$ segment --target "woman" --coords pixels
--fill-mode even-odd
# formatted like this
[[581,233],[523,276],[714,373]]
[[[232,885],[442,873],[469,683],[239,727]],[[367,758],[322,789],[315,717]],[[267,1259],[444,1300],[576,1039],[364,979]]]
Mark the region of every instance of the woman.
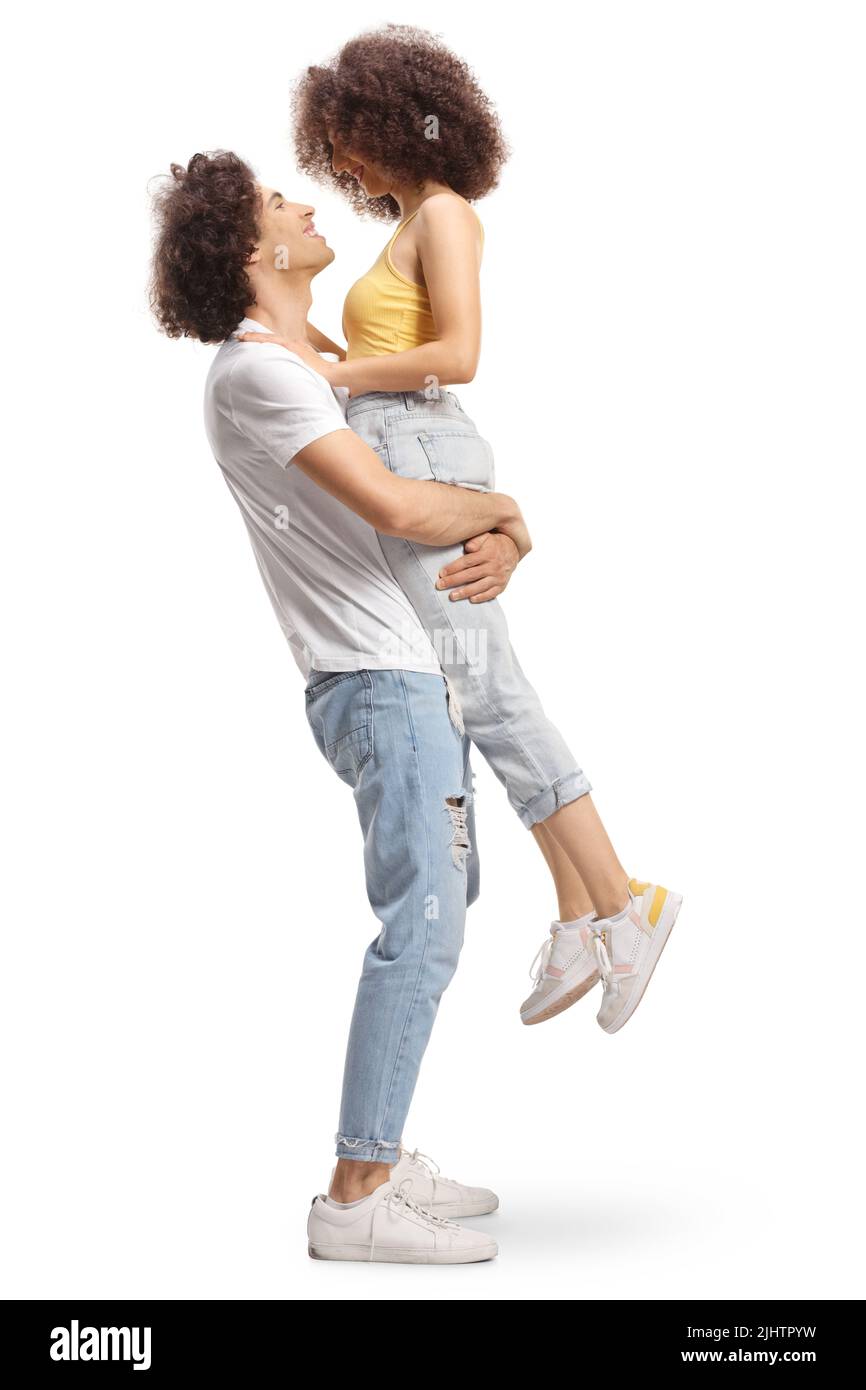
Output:
[[[358,213],[400,223],[372,269],[349,290],[344,309],[345,353],[314,329],[308,342],[285,342],[332,383],[349,389],[348,422],[395,473],[482,489],[495,487],[492,452],[448,387],[472,380],[480,353],[481,316],[479,276],[484,232],[470,202],[493,189],[507,153],[497,117],[467,66],[431,34],[404,26],[389,26],[351,40],[329,64],[308,69],[295,93],[296,143],[301,169],[343,193]],[[449,551],[380,535],[387,560],[434,642],[464,726],[503,784],[522,822],[531,829],[553,877],[560,912],[531,966],[535,987],[520,1009],[524,1024],[546,1021],[583,997],[602,976],[605,988],[597,1022],[611,1034],[623,1026],[638,1005],[675,920],[682,899],[662,887],[627,878],[591,800],[589,783],[524,675],[512,648],[479,540]],[[315,350],[336,352],[338,363],[325,362]],[[446,592],[456,573],[460,587]]]

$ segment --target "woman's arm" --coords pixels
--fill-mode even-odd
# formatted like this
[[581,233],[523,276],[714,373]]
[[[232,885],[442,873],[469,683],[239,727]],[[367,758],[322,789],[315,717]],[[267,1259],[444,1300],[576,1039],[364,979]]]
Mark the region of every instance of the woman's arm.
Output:
[[[418,252],[438,334],[433,342],[403,352],[330,363],[318,356],[313,333],[328,345],[318,351],[340,351],[308,325],[309,342],[277,338],[279,343],[302,358],[334,386],[348,387],[351,397],[371,390],[392,391],[423,389],[431,384],[446,386],[472,381],[480,355],[481,317],[479,272],[481,251],[481,235],[477,218],[466,203],[451,194],[436,194],[426,201],[416,217]],[[252,332],[237,335],[244,341],[274,341],[273,336]]]
[[437,338],[428,344],[399,353],[359,358],[333,365],[328,375],[332,385],[348,386],[351,396],[374,390],[391,391],[424,389],[432,379],[444,386],[472,381],[480,354],[481,330],[480,282],[481,234],[476,216],[465,202],[449,194],[436,195],[425,201],[415,220],[418,252],[437,330]]
[[338,356],[341,362],[345,361],[346,353],[345,349],[340,347],[320,331],[312,324],[308,322],[307,327],[308,340],[317,353],[329,352]]

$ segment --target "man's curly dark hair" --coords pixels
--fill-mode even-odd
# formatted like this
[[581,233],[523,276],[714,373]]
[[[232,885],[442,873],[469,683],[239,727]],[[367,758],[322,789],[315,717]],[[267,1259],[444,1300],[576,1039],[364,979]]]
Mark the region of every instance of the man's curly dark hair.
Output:
[[160,328],[171,338],[192,337],[211,344],[226,341],[255,297],[247,271],[247,262],[260,238],[261,197],[251,168],[233,152],[218,151],[208,154],[196,153],[185,167],[172,163],[170,174],[154,198],[156,233],[149,301]]
[[[483,197],[497,185],[500,170],[509,153],[496,113],[467,64],[454,55],[434,34],[410,26],[390,24],[351,39],[328,64],[308,68],[296,85],[293,97],[295,144],[299,167],[317,181],[336,187],[357,211],[389,222],[399,217],[399,207],[392,197],[369,198],[352,176],[333,173],[328,128],[332,128],[340,143],[385,171],[398,183],[411,186],[427,179],[445,183],[469,201]],[[430,116],[438,121],[438,138],[428,138]]]

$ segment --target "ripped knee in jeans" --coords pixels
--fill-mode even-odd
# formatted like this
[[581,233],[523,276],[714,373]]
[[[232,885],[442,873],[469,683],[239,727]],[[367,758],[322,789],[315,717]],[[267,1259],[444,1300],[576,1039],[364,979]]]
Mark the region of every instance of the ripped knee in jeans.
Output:
[[465,869],[467,856],[471,851],[467,821],[468,811],[466,793],[457,796],[447,797],[445,801],[446,808],[451,820],[452,838],[450,843],[453,863],[459,869]]

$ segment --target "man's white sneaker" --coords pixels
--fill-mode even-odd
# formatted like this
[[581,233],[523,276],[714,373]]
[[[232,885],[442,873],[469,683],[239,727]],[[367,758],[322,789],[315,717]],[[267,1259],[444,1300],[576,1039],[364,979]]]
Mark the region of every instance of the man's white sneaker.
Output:
[[423,1155],[416,1149],[411,1151],[401,1146],[399,1160],[393,1167],[390,1180],[396,1188],[408,1184],[409,1193],[417,1203],[437,1215],[452,1219],[462,1219],[491,1213],[499,1207],[499,1199],[494,1192],[485,1188],[468,1186],[442,1175],[437,1164],[427,1155]]
[[396,1186],[388,1179],[366,1197],[348,1205],[332,1205],[321,1192],[313,1198],[307,1224],[309,1255],[315,1259],[422,1264],[459,1264],[487,1260],[498,1255],[498,1244],[489,1236],[432,1213],[413,1200],[406,1185]]
[[607,1033],[614,1033],[628,1021],[642,998],[675,921],[682,902],[681,896],[662,887],[632,879],[628,883],[629,902],[621,912],[610,918],[595,920],[592,924],[592,944],[604,985],[603,998],[596,1021]]
[[599,981],[598,963],[593,948],[593,935],[590,924],[594,914],[589,913],[573,922],[565,925],[557,921],[552,923],[549,934],[536,955],[529,972],[535,983],[533,990],[520,1007],[522,1023],[529,1025],[546,1021],[574,1004]]

